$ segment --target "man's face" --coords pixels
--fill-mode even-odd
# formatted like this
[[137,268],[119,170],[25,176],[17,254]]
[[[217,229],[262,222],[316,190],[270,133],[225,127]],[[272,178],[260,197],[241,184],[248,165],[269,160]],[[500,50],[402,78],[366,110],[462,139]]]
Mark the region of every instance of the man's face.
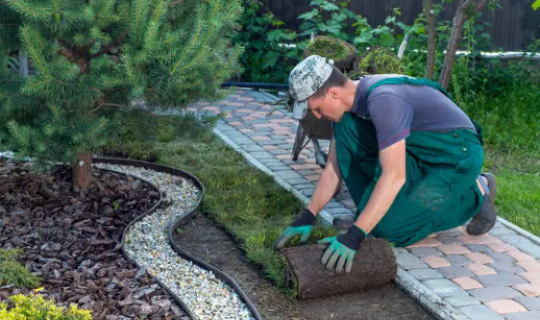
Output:
[[317,98],[309,97],[309,103],[308,108],[318,119],[325,118],[338,123],[343,116],[344,112],[344,107],[341,101],[337,96],[337,92],[335,92],[332,88],[327,91],[327,93],[321,97]]

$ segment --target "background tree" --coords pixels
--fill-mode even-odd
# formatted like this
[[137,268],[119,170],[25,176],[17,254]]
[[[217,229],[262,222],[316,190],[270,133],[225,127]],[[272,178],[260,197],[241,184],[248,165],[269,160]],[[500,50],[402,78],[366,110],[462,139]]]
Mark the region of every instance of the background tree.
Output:
[[458,6],[452,22],[452,28],[441,73],[439,80],[439,83],[445,88],[447,88],[450,80],[456,54],[462,37],[463,29],[465,22],[477,13],[481,11],[488,1],[492,5],[496,4],[497,0],[459,0],[459,4]]
[[425,14],[428,30],[428,47],[426,67],[426,78],[433,80],[434,76],[434,71],[436,59],[436,49],[437,45],[436,28],[436,18],[432,0],[424,0],[424,16]]
[[[161,108],[180,108],[194,99],[217,97],[217,90],[222,82],[240,71],[237,59],[243,48],[230,45],[230,38],[238,27],[235,21],[243,9],[239,0],[11,0],[0,0],[1,10],[11,11],[9,17],[19,18],[19,33],[20,45],[28,55],[33,75],[21,78],[14,72],[4,69],[1,75],[3,84],[0,88],[0,145],[12,149],[20,156],[30,156],[40,162],[61,161],[74,167],[74,187],[87,187],[91,182],[91,156],[107,142],[107,133],[115,130],[111,120],[119,114],[127,114],[137,108],[144,109],[147,114]],[[2,14],[0,24],[13,24],[15,20],[9,20]],[[17,39],[9,39],[13,50],[18,50]],[[2,36],[0,43],[8,42]]]

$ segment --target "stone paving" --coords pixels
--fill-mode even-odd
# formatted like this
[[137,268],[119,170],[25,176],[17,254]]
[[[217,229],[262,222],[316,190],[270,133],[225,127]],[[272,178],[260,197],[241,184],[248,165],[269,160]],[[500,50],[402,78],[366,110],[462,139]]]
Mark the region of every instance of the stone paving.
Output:
[[[499,320],[527,320],[540,319],[540,239],[527,233],[501,218],[490,234],[475,237],[467,235],[463,226],[434,235],[406,248],[395,248],[399,269],[397,282],[429,310],[442,319]],[[258,167],[273,175],[276,180],[293,191],[305,201],[312,195],[322,170],[315,162],[312,144],[305,146],[297,162],[292,160],[291,151],[293,147],[297,123],[285,108],[274,105],[276,97],[264,92],[240,89],[225,99],[214,103],[199,104],[195,109],[216,114],[222,111],[227,116],[218,124],[217,129],[221,136]],[[355,205],[344,187],[325,208],[322,218],[330,224],[335,217],[354,214]],[[328,142],[322,144],[328,150]]]

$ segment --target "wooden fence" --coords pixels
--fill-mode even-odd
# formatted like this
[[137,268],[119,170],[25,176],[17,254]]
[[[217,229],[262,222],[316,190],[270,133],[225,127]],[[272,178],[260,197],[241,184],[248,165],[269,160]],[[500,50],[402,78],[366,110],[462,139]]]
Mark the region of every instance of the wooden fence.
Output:
[[[540,10],[535,11],[531,8],[532,0],[500,0],[501,7],[492,11],[485,8],[478,23],[488,22],[492,25],[485,30],[491,35],[494,45],[508,51],[521,50],[526,50],[528,45],[535,39],[540,39]],[[365,17],[372,26],[383,24],[385,17],[391,15],[394,7],[399,7],[402,13],[399,20],[407,24],[412,24],[414,20],[422,10],[422,0],[351,0],[349,7],[352,11]],[[285,22],[285,27],[297,30],[301,22],[297,17],[310,9],[309,4],[311,0],[263,0],[267,8],[271,10],[277,18]],[[457,6],[458,0],[455,0],[451,3],[446,3],[438,19],[451,20]]]

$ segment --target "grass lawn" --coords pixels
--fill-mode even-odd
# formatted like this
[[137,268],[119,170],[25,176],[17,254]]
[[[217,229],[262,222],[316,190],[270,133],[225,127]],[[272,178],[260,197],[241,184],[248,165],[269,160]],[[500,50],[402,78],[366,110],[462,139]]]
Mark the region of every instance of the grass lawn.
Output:
[[529,156],[516,157],[499,151],[488,150],[486,153],[485,162],[486,169],[495,172],[498,182],[498,188],[496,202],[500,215],[518,226],[540,237],[540,158]]
[[540,123],[539,119],[540,93],[537,86],[529,85],[513,91],[504,97],[494,98],[480,96],[464,106],[464,110],[483,127],[485,144],[485,170],[494,171],[498,180],[498,191],[496,202],[501,216],[524,229],[540,237]]

